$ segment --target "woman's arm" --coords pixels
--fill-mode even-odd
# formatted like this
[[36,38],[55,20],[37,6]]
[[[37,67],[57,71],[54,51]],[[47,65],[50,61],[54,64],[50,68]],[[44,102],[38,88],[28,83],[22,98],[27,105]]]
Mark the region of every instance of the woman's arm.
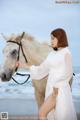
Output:
[[67,53],[66,52],[65,59],[66,71],[67,77],[69,81],[69,83],[72,83],[73,70],[72,67],[72,59],[71,54]]
[[29,69],[31,76],[32,80],[33,79],[39,80],[48,75],[49,71],[49,68],[48,57],[45,61],[38,66],[33,65],[23,64],[21,62],[17,62],[16,66],[19,66],[21,68],[25,68]]
[[39,80],[43,78],[48,75],[49,71],[49,63],[47,58],[44,62],[43,62],[38,66],[33,65],[31,66],[30,67],[31,78],[34,79]]

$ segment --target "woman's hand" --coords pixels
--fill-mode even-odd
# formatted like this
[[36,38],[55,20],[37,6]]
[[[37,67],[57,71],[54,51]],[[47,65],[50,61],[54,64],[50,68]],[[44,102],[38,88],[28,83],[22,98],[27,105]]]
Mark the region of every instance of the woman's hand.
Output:
[[23,63],[22,64],[19,60],[18,62],[17,60],[16,67],[24,68],[28,68],[29,70],[30,66],[30,65]]

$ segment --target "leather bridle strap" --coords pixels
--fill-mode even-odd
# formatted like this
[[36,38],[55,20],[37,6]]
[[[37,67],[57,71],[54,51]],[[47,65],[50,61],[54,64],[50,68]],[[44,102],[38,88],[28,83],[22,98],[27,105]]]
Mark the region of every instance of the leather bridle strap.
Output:
[[[28,63],[28,61],[24,53],[21,41],[20,42],[20,43],[13,41],[9,40],[6,42],[9,42],[19,45],[18,54],[17,61],[19,61],[20,55],[20,47],[21,49],[22,53],[26,63]],[[16,67],[15,71],[17,71],[18,67]]]
[[[21,49],[23,57],[24,57],[26,63],[28,63],[28,61],[25,55],[22,45],[21,41],[19,42],[21,43],[19,43],[15,41],[8,40],[7,42],[10,42],[18,45],[19,46],[18,53],[17,61],[19,61],[20,57],[20,49]],[[16,76],[17,75],[24,76],[28,76],[26,80],[22,83],[20,83],[17,81],[12,77],[12,78],[16,83],[21,85],[26,83],[29,79],[30,78],[30,74],[26,74],[16,73]],[[18,68],[18,65],[15,70],[15,72],[17,72]]]

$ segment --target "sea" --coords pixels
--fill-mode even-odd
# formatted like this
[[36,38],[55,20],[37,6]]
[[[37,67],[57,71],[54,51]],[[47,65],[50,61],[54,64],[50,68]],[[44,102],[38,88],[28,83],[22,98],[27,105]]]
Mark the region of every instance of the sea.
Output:
[[[20,85],[16,83],[11,79],[11,80],[7,82],[2,82],[0,79],[0,98],[4,98],[2,99],[7,98],[18,98],[22,99],[26,98],[27,99],[32,98],[33,100],[35,96],[34,93],[34,87],[33,87],[31,78],[29,78],[29,80],[25,83],[26,84]],[[80,68],[79,66],[77,67],[73,67],[73,70],[75,74],[75,76],[73,76],[72,92],[73,99],[74,98],[80,99]],[[27,76],[21,76],[14,74],[13,77],[20,83],[24,82],[27,78]],[[19,71],[18,69],[18,73],[25,74],[29,74],[29,73],[28,71],[24,69],[20,69]]]

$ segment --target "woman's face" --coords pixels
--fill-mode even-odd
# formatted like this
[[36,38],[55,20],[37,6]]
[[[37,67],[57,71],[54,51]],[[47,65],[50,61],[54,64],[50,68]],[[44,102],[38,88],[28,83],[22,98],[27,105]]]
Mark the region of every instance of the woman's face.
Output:
[[57,48],[58,46],[58,39],[52,35],[51,36],[51,47],[53,48]]

